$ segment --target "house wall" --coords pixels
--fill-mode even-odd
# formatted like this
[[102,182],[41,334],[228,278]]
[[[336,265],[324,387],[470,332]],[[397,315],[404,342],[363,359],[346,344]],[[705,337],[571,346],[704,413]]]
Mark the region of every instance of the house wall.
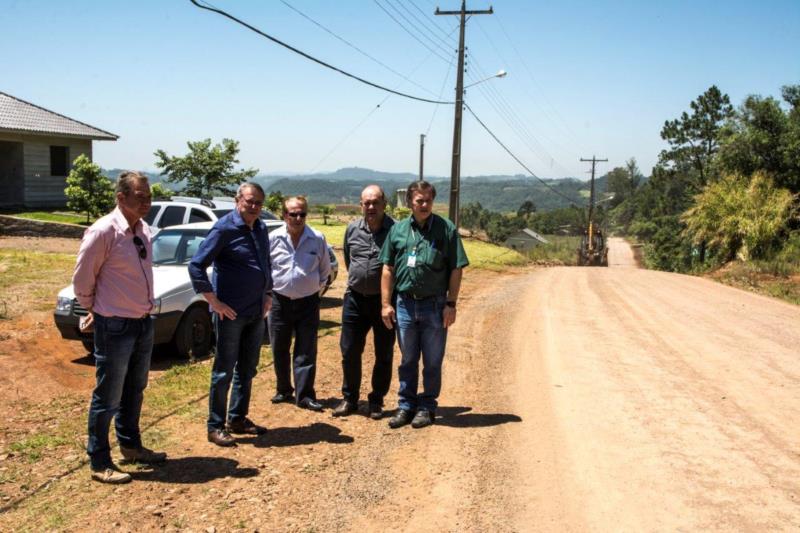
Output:
[[92,140],[84,139],[50,136],[24,135],[0,132],[0,140],[23,142],[24,182],[24,203],[26,207],[58,207],[66,205],[66,198],[64,192],[66,185],[66,176],[50,176],[50,146],[65,146],[69,147],[68,159],[70,163],[81,154],[86,154],[91,160],[92,154]]

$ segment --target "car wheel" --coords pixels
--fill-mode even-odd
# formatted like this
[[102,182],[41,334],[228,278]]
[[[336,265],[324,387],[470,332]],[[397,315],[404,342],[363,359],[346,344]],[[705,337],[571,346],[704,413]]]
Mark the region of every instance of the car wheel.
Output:
[[93,354],[94,350],[94,342],[93,338],[82,338],[81,341],[85,349],[91,354]]
[[212,327],[211,316],[204,306],[195,306],[187,310],[181,320],[174,335],[174,345],[178,356],[187,359],[190,355],[194,357],[205,357],[210,353],[212,341]]

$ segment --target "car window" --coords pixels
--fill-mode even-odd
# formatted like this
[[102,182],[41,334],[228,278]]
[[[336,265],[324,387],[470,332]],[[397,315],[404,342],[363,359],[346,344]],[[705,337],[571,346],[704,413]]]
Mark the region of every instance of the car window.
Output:
[[205,212],[196,208],[192,208],[190,212],[188,223],[212,221],[212,218]]
[[155,220],[156,216],[161,208],[161,206],[153,205],[150,209],[148,213],[144,218],[144,220],[148,225],[152,226]]
[[173,264],[177,264],[177,252],[182,236],[180,233],[162,232],[157,235],[152,244],[153,254],[153,263],[158,265]]
[[156,265],[187,265],[205,238],[208,230],[183,231],[179,230],[164,230],[157,235],[153,241],[153,263]]
[[182,224],[186,208],[178,206],[167,206],[158,223],[158,227],[161,228],[178,225]]
[[[262,210],[260,216],[261,220],[280,220],[278,217],[270,212]],[[218,218],[220,218],[232,211],[232,209],[215,209],[213,211]]]

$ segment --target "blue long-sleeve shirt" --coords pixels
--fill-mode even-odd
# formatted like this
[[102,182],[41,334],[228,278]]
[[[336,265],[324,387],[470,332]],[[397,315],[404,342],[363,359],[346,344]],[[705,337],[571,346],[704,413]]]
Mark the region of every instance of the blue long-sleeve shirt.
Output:
[[[272,286],[269,244],[266,227],[260,219],[256,220],[252,230],[243,220],[237,210],[233,210],[215,223],[189,264],[188,268],[193,287],[197,293],[214,292],[217,298],[235,310],[238,315],[251,316],[262,313],[265,299]],[[212,262],[214,267],[210,282],[205,271]]]

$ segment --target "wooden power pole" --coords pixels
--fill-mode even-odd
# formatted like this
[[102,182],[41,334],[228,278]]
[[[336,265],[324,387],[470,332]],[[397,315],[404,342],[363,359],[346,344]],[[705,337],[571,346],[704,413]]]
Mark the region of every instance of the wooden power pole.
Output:
[[461,10],[457,11],[442,11],[437,7],[435,15],[460,15],[460,23],[457,76],[453,144],[449,208],[449,218],[458,228],[459,222],[460,168],[463,101],[463,91],[465,24],[467,15],[493,14],[492,6],[487,10],[466,10],[466,0],[462,0]]
[[424,178],[423,167],[424,169],[424,154],[425,138],[425,134],[420,134],[420,150],[419,173],[419,179],[421,182]]
[[591,176],[590,195],[589,214],[588,218],[589,226],[589,235],[590,241],[592,236],[591,231],[592,231],[593,215],[595,200],[595,170],[597,162],[607,162],[609,159],[597,159],[594,155],[591,159],[587,159],[583,158],[580,159],[581,162],[591,162],[592,164]]

